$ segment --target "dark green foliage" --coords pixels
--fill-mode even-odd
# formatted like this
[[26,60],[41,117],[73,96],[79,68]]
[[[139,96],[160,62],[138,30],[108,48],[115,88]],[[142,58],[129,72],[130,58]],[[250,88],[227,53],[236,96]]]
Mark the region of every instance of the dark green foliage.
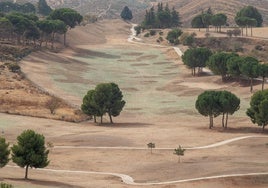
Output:
[[4,138],[0,137],[0,168],[4,167],[9,161],[9,157],[10,151],[8,147],[9,147],[9,145]]
[[231,115],[238,110],[239,110],[240,106],[240,99],[235,95],[228,91],[219,91],[218,94],[218,101],[220,109],[220,110],[222,113],[222,127],[227,128],[228,118],[229,113]]
[[227,24],[227,16],[225,14],[219,13],[220,14],[213,15],[211,18],[211,24],[216,27],[217,32],[221,32],[221,27]]
[[263,131],[268,122],[268,90],[263,90],[265,91],[259,91],[257,92],[251,97],[250,108],[248,108],[246,113],[250,118],[252,122],[252,123],[257,124],[257,125],[262,127]]
[[20,72],[21,68],[20,67],[17,63],[12,63],[8,64],[8,69],[12,72],[17,73],[15,72]]
[[125,6],[120,15],[122,19],[127,20],[131,20],[133,18],[132,11],[127,7],[129,6]]
[[25,172],[25,179],[28,179],[28,169],[29,167],[34,168],[42,168],[46,167],[49,163],[48,159],[48,155],[49,151],[46,149],[45,144],[45,140],[44,136],[36,133],[32,130],[27,130],[17,137],[17,144],[14,144],[11,149],[12,151],[12,161],[18,165],[19,166],[26,169]]
[[142,27],[140,26],[135,26],[134,28],[136,32],[136,36],[140,34],[142,30]]
[[81,22],[83,18],[78,12],[72,9],[68,8],[60,8],[62,9],[57,9],[51,12],[49,16],[49,19],[56,20],[60,20],[64,22],[68,27],[73,28]]
[[113,115],[115,117],[119,115],[123,108],[125,104],[122,93],[119,88],[117,84],[113,83],[101,83],[103,84],[98,84],[95,89],[96,90],[92,90],[88,91],[87,95],[83,98],[83,103],[81,106],[82,111],[86,114],[95,116],[94,117],[95,123],[96,121],[95,117],[100,115],[101,119],[101,124],[103,115],[107,113],[108,114],[110,119],[110,123],[113,123],[112,118]]
[[268,64],[259,64],[258,72],[260,77],[261,75],[262,79],[262,90],[264,90],[265,78],[267,78],[268,76]]
[[0,188],[14,188],[14,186],[13,185],[1,182],[0,184]]
[[[255,7],[251,6],[245,6],[247,7],[243,7],[239,12],[237,12],[235,20],[237,21],[240,18],[248,18],[255,19],[257,23],[256,25],[257,27],[261,27],[263,22],[263,20],[262,16],[259,11]],[[247,25],[246,23],[245,25]]]
[[202,15],[198,15],[194,17],[191,22],[191,26],[194,28],[199,28],[200,31],[200,28],[205,28],[205,26],[203,22]]
[[37,8],[38,6],[38,12],[39,14],[47,16],[48,15],[52,12],[52,10],[47,4],[46,0],[39,0],[38,3]]
[[241,66],[243,62],[243,58],[237,55],[238,56],[234,56],[228,59],[226,64],[227,66],[227,74],[235,78],[239,78],[241,75],[240,66]]
[[103,116],[105,113],[104,109],[99,108],[98,104],[96,103],[95,98],[96,93],[95,90],[89,90],[85,96],[84,96],[83,100],[83,104],[81,106],[81,110],[86,114],[90,116],[92,116],[94,117],[94,121],[96,124],[96,116]]
[[181,25],[179,14],[175,9],[174,6],[171,11],[167,3],[165,7],[164,8],[162,3],[158,3],[157,7],[157,11],[155,13],[155,8],[153,7],[148,11],[146,11],[145,19],[144,20],[141,25],[145,28],[147,29],[156,28],[164,28],[177,27]]
[[249,80],[250,78],[250,92],[254,91],[253,90],[253,79],[258,77],[259,75],[259,62],[256,58],[252,57],[248,56],[250,57],[245,57],[243,58],[243,62],[240,67],[240,72],[241,70],[242,75],[246,76]]
[[231,53],[221,52],[219,52],[214,54],[209,58],[209,62],[208,60],[207,65],[212,72],[217,75],[221,75],[222,77],[222,81],[225,81],[225,79],[227,75],[227,63],[228,59],[233,57],[236,56],[237,56],[237,54]]
[[168,32],[166,39],[172,44],[175,44],[176,40],[178,41],[178,39],[181,35],[183,32],[179,29],[172,29],[172,30]]
[[221,113],[220,107],[218,101],[218,93],[215,91],[206,91],[204,92],[198,96],[197,101],[196,99],[195,107],[201,115],[205,116],[209,116],[210,124],[209,122],[209,126],[210,130],[213,126],[213,118],[219,116]]
[[184,156],[184,151],[185,153],[186,149],[183,149],[179,144],[179,147],[175,149],[174,148],[174,153],[172,153],[176,155],[180,158],[178,158],[178,163],[182,162],[180,160],[181,155],[182,156]]
[[209,124],[209,128],[213,128],[213,117],[216,117],[222,114],[222,126],[226,128],[227,128],[228,118],[229,113],[231,115],[240,108],[240,99],[235,95],[228,91],[206,91],[199,95],[197,100],[195,106],[199,113],[204,116],[209,116],[210,123]]
[[[60,20],[64,22],[69,28],[73,28],[81,22],[83,18],[78,12],[72,9],[68,8],[60,8],[55,10],[50,13],[48,19],[56,20]],[[64,45],[66,45],[66,31],[64,34]]]
[[149,37],[150,35],[150,33],[146,33],[145,35],[144,33],[144,37]]
[[209,58],[212,54],[212,53],[209,49],[205,48],[193,48],[186,50],[186,51],[182,57],[183,62],[188,68],[192,69],[192,75],[195,76],[196,74],[196,68],[199,68],[198,71],[200,73],[202,69],[202,68],[206,66],[206,62],[210,59]]
[[153,36],[157,33],[156,32],[155,30],[150,30],[150,35]]
[[35,6],[33,4],[29,3],[21,4],[15,3],[4,1],[5,2],[0,2],[0,12],[6,13],[13,12],[30,13],[35,13],[36,11]]

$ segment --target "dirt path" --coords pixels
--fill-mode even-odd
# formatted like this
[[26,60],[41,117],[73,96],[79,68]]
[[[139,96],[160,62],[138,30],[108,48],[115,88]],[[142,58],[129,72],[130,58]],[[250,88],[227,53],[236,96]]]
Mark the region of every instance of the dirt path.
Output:
[[[151,185],[161,185],[174,184],[204,180],[218,179],[225,178],[235,177],[252,176],[268,175],[268,172],[243,173],[235,174],[228,174],[213,176],[200,177],[196,178],[186,179],[171,181],[166,181],[154,183],[136,183],[134,179],[131,176],[124,174],[109,172],[102,172],[86,171],[64,170],[60,170],[45,168],[47,169],[37,169],[35,170],[42,171],[52,172],[59,173],[84,174],[89,174],[111,176],[119,177],[125,184],[132,185],[146,186]],[[193,147],[189,148],[184,148],[188,150],[207,149],[224,145],[237,141],[250,138],[268,138],[268,136],[261,136],[255,135],[257,136],[247,136],[239,137],[212,144],[204,146]],[[146,148],[128,147],[96,147],[74,146],[76,147],[68,146],[54,146],[54,149],[102,149],[109,150],[113,149],[120,150],[147,150]],[[156,148],[153,150],[171,150],[174,148]],[[19,168],[16,166],[12,166],[8,165],[7,167],[12,168]]]

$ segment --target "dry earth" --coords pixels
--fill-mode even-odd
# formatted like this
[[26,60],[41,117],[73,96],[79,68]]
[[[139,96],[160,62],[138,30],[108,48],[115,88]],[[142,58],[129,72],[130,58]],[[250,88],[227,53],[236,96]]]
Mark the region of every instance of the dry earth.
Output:
[[[146,111],[141,113],[134,109],[128,109],[115,119],[115,125],[105,124],[99,127],[90,122],[85,122],[77,124],[52,120],[2,114],[0,116],[2,133],[9,142],[14,143],[17,135],[26,129],[33,129],[45,135],[47,142],[52,142],[55,148],[50,148],[50,164],[47,169],[81,171],[84,172],[59,172],[30,170],[29,176],[32,180],[26,181],[22,179],[24,170],[6,166],[0,170],[0,180],[11,183],[18,187],[107,187],[125,188],[134,186],[123,184],[120,179],[113,176],[82,173],[90,171],[119,173],[126,174],[134,178],[136,182],[162,182],[201,177],[219,175],[243,173],[268,172],[267,153],[267,137],[246,139],[209,149],[197,150],[187,150],[179,165],[177,159],[172,150],[154,150],[152,155],[147,149],[142,150],[66,148],[59,148],[55,146],[76,146],[99,147],[103,146],[112,147],[120,146],[131,147],[146,147],[147,143],[154,142],[157,148],[175,148],[179,145],[186,147],[202,146],[236,137],[254,135],[267,136],[267,131],[261,134],[261,129],[252,124],[243,111],[248,105],[250,95],[248,87],[244,87],[236,83],[228,83],[222,84],[219,76],[203,76],[196,78],[190,77],[190,71],[185,68],[172,48],[154,48],[167,57],[167,61],[175,63],[174,69],[178,68],[179,72],[170,80],[161,85],[160,91],[164,99],[167,93],[176,96],[182,103],[182,109],[169,112],[167,107],[161,114]],[[150,51],[153,47],[136,44],[132,44],[127,42],[131,25],[117,20],[101,22],[72,30],[68,33],[69,48],[60,53],[37,52],[26,58],[22,63],[22,69],[28,78],[51,93],[60,97],[75,105],[81,105],[81,96],[66,91],[55,82],[55,78],[51,76],[49,67],[52,63],[58,66],[58,74],[67,73],[69,80],[85,68],[85,62],[73,57],[88,55],[93,58],[107,56],[107,54],[91,52],[98,52],[105,48],[113,48]],[[193,106],[188,107],[189,111],[185,110],[183,106],[188,105],[183,103],[190,96],[193,103],[198,94],[207,89],[224,89],[229,90],[240,96],[243,103],[241,110],[236,116],[230,117],[229,128],[223,131],[220,126],[220,117],[215,120],[216,128],[208,130],[208,119],[199,115],[195,111]],[[182,188],[198,187],[203,188],[224,188],[228,187],[245,188],[264,188],[268,186],[268,175],[213,179],[183,183],[149,186],[145,187]],[[150,101],[145,93],[137,98],[137,101],[143,100],[145,105]],[[140,77],[140,83],[135,82],[132,87],[143,87],[145,77]],[[160,77],[156,76],[149,79],[153,86]],[[135,90],[123,90],[130,96]],[[165,102],[155,108],[165,107]],[[80,84],[79,80],[73,79],[72,82]],[[259,89],[261,85],[255,85],[255,91]],[[122,71],[119,67],[114,73]],[[70,65],[69,69],[61,64]],[[97,67],[91,66],[92,71]],[[129,101],[132,105],[136,101]],[[154,58],[148,57],[150,61]]]

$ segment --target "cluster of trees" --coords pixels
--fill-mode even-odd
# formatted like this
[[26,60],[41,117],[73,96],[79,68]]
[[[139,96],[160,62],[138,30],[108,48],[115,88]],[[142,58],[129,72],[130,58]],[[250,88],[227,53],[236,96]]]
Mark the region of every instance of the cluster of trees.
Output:
[[158,3],[156,13],[154,6],[149,9],[151,10],[147,11],[146,9],[146,13],[145,18],[141,25],[141,27],[146,29],[157,28],[166,28],[177,27],[181,25],[179,14],[175,9],[174,6],[171,11],[168,4],[167,3],[165,7],[164,8],[162,3]]
[[213,73],[217,75],[221,75],[223,81],[224,81],[230,78],[234,78],[239,80],[239,82],[241,78],[246,78],[250,80],[250,90],[252,93],[253,87],[253,82],[254,78],[262,77],[262,91],[264,88],[265,80],[268,76],[268,64],[260,64],[256,58],[250,56],[244,57],[237,55],[239,54],[233,53],[221,52],[217,52],[213,54],[209,49],[205,48],[193,48],[187,50],[182,57],[184,64],[188,67],[192,69],[192,75],[196,76],[196,68],[198,68],[198,72],[202,71],[202,68],[207,66]]
[[36,8],[32,3],[27,3],[23,4],[13,3],[8,1],[0,2],[0,12],[5,13],[15,12],[26,13],[36,13],[36,12],[42,15],[47,15],[53,10],[47,5],[46,0],[39,0],[37,6],[37,11]]
[[[23,132],[17,137],[17,144],[14,144],[11,148],[12,153],[11,156],[12,161],[19,166],[23,168],[25,168],[25,179],[28,179],[28,169],[29,167],[34,168],[42,168],[46,167],[49,163],[48,156],[49,152],[50,151],[46,149],[45,144],[45,139],[43,135],[36,133],[32,130],[27,130]],[[5,139],[0,137],[0,168],[3,167],[9,162],[10,158],[9,159],[10,154],[9,143],[7,143]]]
[[170,42],[169,43],[177,45],[178,43],[179,45],[179,38],[182,34],[183,33],[182,30],[175,28],[168,32],[166,39]]
[[182,57],[182,60],[185,65],[192,70],[192,75],[195,76],[196,76],[196,69],[198,69],[198,73],[202,72],[202,68],[206,67],[206,63],[208,62],[209,58],[212,54],[211,50],[207,48],[192,48],[187,50],[186,50]]
[[[251,36],[252,34],[252,27],[256,27],[254,26],[261,27],[262,25],[263,20],[262,16],[256,8],[252,6],[246,6],[237,12],[235,19],[236,24],[240,27],[242,28],[242,33],[241,33],[243,36],[243,28],[246,28],[246,35],[248,35],[248,33],[247,28],[250,27],[251,29]],[[227,25],[227,17],[225,14],[219,13],[214,15],[211,10],[210,8],[205,12],[203,12],[192,19],[191,24],[193,28],[206,28],[207,31],[209,31],[209,26],[211,25],[215,26],[217,32],[221,32],[221,27],[225,25]]]
[[248,34],[248,27],[250,27],[251,29],[251,35],[252,37],[252,27],[261,27],[263,22],[263,20],[262,16],[256,8],[252,6],[247,6],[241,9],[241,10],[237,12],[235,19],[236,24],[240,27],[242,28],[242,37],[243,35],[243,28],[246,28],[246,37]]
[[113,123],[112,118],[112,116],[118,116],[122,110],[125,105],[126,102],[123,100],[123,96],[117,84],[113,83],[101,83],[96,86],[94,90],[89,90],[83,99],[83,103],[81,106],[82,111],[86,114],[94,117],[94,121],[96,124],[96,117],[100,117],[101,119],[101,124],[103,121],[103,117],[106,113],[108,114],[110,119],[110,123]]
[[40,42],[40,47],[45,40],[47,46],[47,42],[50,41],[53,49],[54,42],[55,38],[55,34],[64,34],[64,44],[66,44],[66,33],[69,28],[73,28],[82,21],[82,16],[74,10],[67,8],[63,8],[61,9],[57,9],[51,12],[47,18],[41,20],[34,14],[26,14],[15,12],[10,13],[0,16],[0,32],[1,38],[13,41],[16,37],[18,44],[24,43],[32,41],[35,45],[37,40]]
[[228,91],[206,91],[201,94],[198,97],[196,101],[195,106],[199,113],[204,116],[208,116],[209,118],[209,128],[211,129],[213,126],[213,119],[221,114],[222,114],[222,127],[227,128],[228,118],[229,113],[231,115],[235,113],[240,107],[240,100],[237,96],[232,93]]
[[34,5],[30,3],[21,4],[9,2],[10,1],[3,1],[5,2],[0,2],[0,12],[5,13],[13,12],[30,13],[36,13],[36,9]]
[[215,26],[215,28],[217,32],[221,32],[221,27],[227,24],[227,17],[225,14],[221,13],[215,14],[215,16],[212,12],[211,8],[209,8],[206,12],[202,12],[202,13],[194,17],[192,21],[191,22],[192,27],[195,28],[206,28],[207,31],[209,31],[209,26],[211,25]]

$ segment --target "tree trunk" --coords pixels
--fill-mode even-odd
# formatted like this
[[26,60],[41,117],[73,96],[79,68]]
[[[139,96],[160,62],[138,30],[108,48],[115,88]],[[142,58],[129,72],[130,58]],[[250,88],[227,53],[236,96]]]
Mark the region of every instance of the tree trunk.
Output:
[[25,179],[28,179],[28,169],[29,165],[26,165],[25,174]]
[[262,92],[264,90],[265,78],[263,75],[262,86]]
[[101,125],[103,122],[103,116],[101,114]]
[[213,126],[213,116],[211,114],[209,117],[210,121],[209,128],[210,130]]
[[246,36],[248,36],[248,27],[246,25]]
[[94,121],[94,123],[98,122],[96,120],[96,115],[93,115]]
[[55,33],[52,34],[51,49],[52,48],[53,50],[54,46],[54,43]]
[[253,35],[253,30],[251,25],[251,38]]
[[226,113],[225,126],[225,128],[227,128],[228,120],[228,113]]
[[113,124],[112,117],[112,116],[109,112],[110,123]]
[[66,46],[66,31],[64,34],[64,46]]
[[250,81],[250,91],[252,94],[253,88],[253,78],[251,78]]
[[222,127],[226,126],[225,125],[224,123],[225,117],[225,113],[223,113],[222,118]]
[[262,129],[263,133],[264,132],[265,126],[265,124],[263,124]]

